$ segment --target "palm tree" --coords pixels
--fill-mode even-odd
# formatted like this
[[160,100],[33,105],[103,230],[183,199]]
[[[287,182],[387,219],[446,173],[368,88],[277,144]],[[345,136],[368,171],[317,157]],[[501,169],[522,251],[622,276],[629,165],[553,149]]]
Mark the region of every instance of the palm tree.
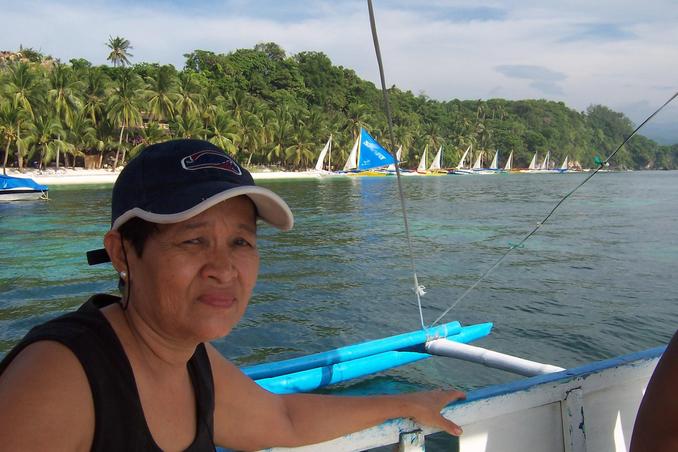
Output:
[[188,139],[193,138],[199,138],[203,136],[205,132],[202,123],[197,116],[190,114],[181,114],[176,116],[174,121],[171,125],[171,128],[175,137]]
[[199,115],[200,106],[204,99],[202,95],[202,88],[196,78],[194,73],[185,71],[179,74],[179,79],[177,89],[178,96],[177,98],[176,109],[178,113],[185,117],[187,115]]
[[238,134],[238,128],[237,123],[224,112],[220,111],[216,115],[214,119],[207,129],[207,133],[210,142],[224,149],[230,153],[234,153],[237,151],[236,142],[240,141],[240,137]]
[[244,112],[237,123],[239,127],[241,140],[240,139],[241,151],[248,153],[249,154],[247,163],[248,167],[251,163],[252,157],[259,147],[262,140],[262,124],[257,115],[249,112]]
[[73,118],[71,125],[68,129],[67,134],[67,142],[63,144],[62,148],[70,153],[73,157],[73,168],[75,164],[76,157],[84,157],[86,149],[97,147],[97,132],[91,119],[85,111],[79,111]]
[[[82,91],[82,83],[74,77],[72,69],[62,64],[57,63],[51,70],[49,77],[49,82],[50,88],[48,92],[48,98],[51,104],[55,109],[57,117],[61,122],[62,128],[66,131],[72,126],[73,118],[82,108],[82,103],[78,93]],[[62,147],[56,147],[56,168],[59,169],[59,153]],[[58,136],[59,142],[62,138]]]
[[253,111],[254,114],[258,117],[261,122],[261,142],[260,149],[268,149],[273,140],[275,121],[275,112],[263,105],[257,105]]
[[113,167],[113,172],[117,167],[120,149],[123,148],[123,154],[122,161],[124,162],[126,149],[122,145],[122,139],[125,128],[136,127],[143,125],[140,108],[140,99],[143,94],[143,82],[140,76],[129,70],[124,70],[114,84],[108,104],[108,115],[110,120],[120,128],[119,140]]
[[252,106],[252,99],[245,91],[241,90],[236,90],[229,99],[229,103],[232,110],[232,113],[235,120],[239,121],[241,117],[245,112],[250,110]]
[[[202,119],[206,131],[215,124],[218,115],[223,113],[223,107],[226,103],[226,100],[219,89],[213,84],[207,85],[206,94],[206,99],[209,99],[209,103],[206,105],[201,114],[201,121]],[[206,135],[206,140],[208,139]]]
[[111,50],[107,58],[107,59],[111,61],[114,67],[124,67],[131,64],[129,58],[134,56],[127,51],[133,48],[130,41],[124,38],[117,36],[114,38],[110,36],[107,45]]
[[278,106],[275,111],[275,118],[272,124],[272,136],[271,147],[266,156],[267,162],[272,162],[274,158],[280,161],[285,157],[285,149],[287,148],[292,129],[291,116],[286,105],[283,104]]
[[91,120],[93,125],[96,127],[101,119],[104,115],[104,109],[108,92],[112,81],[103,73],[101,69],[97,68],[90,68],[87,73],[86,79],[84,83],[83,95],[84,99],[83,104],[83,108]]
[[412,132],[408,126],[404,125],[396,125],[394,128],[394,138],[398,145],[402,146],[403,150],[403,154],[401,156],[401,161],[406,161],[414,140]]
[[171,120],[174,116],[175,112],[175,105],[178,100],[177,85],[177,78],[173,66],[161,66],[154,78],[150,77],[146,80],[148,85],[147,90],[149,96],[147,102],[149,116],[150,120],[165,121]]
[[311,141],[309,132],[304,131],[302,134],[295,136],[295,143],[285,149],[285,158],[297,168],[302,167],[306,168],[310,166],[310,163],[315,156],[314,150],[316,145]]
[[40,152],[40,169],[43,169],[51,160],[58,148],[59,143],[53,139],[57,135],[63,134],[64,132],[57,118],[49,114],[36,116],[30,131],[29,136]]
[[138,138],[140,139],[139,143],[130,149],[129,155],[131,159],[143,149],[148,146],[164,140],[167,138],[167,130],[161,127],[159,123],[155,122],[149,122],[144,127],[139,130],[140,133]]
[[23,158],[26,150],[21,147],[24,142],[21,137],[22,124],[26,121],[32,120],[35,116],[35,110],[42,104],[44,88],[42,81],[29,63],[20,62],[9,66],[3,85],[4,91],[7,96],[14,107],[25,113],[17,116],[16,131],[17,157],[17,161],[19,169],[23,169]]
[[363,104],[351,104],[346,115],[346,128],[350,130],[354,140],[357,138],[361,127],[369,130],[370,126],[368,122],[371,118],[367,105]]
[[20,122],[21,110],[11,102],[7,101],[0,104],[0,135],[5,143],[5,152],[3,162],[3,174],[6,175],[6,169],[10,147],[13,141],[16,142],[17,138],[18,125]]

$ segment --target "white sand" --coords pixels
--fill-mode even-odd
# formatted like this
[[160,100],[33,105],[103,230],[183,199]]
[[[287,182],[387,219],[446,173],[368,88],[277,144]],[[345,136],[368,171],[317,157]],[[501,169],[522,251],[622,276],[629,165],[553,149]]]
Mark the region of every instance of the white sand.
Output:
[[[49,186],[60,185],[93,184],[113,184],[117,178],[121,168],[113,172],[107,169],[93,170],[88,170],[76,167],[75,169],[69,168],[60,168],[57,172],[53,167],[43,171],[32,169],[25,169],[23,173],[13,168],[7,168],[7,175],[15,177],[27,177],[32,179],[38,183]],[[252,175],[255,180],[288,179],[313,178],[318,177],[318,174],[312,171],[289,172],[273,171],[262,171],[260,172],[253,172]]]

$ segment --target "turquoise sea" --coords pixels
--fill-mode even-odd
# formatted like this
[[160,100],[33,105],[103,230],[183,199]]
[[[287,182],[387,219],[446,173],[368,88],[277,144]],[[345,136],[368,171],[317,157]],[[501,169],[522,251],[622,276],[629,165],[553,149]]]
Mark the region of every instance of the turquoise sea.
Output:
[[[445,318],[467,324],[491,321],[496,325],[491,335],[476,345],[566,367],[653,347],[666,342],[678,327],[678,289],[674,283],[678,260],[678,172],[599,173],[568,201],[523,248],[517,249],[476,289]],[[286,199],[297,217],[294,230],[284,234],[263,225],[260,229],[261,274],[246,317],[231,335],[215,343],[225,355],[241,365],[281,359],[419,328],[419,321],[395,177],[261,181]],[[431,322],[512,244],[519,241],[585,174],[544,175],[514,174],[498,176],[455,176],[402,178],[418,275],[427,292],[423,299],[425,321]],[[78,307],[93,292],[115,292],[116,278],[110,265],[87,267],[84,251],[99,247],[109,224],[110,186],[54,186],[47,202],[0,203],[0,355],[4,355],[33,325]],[[509,374],[443,358],[434,358],[344,386],[340,391],[358,392],[403,390],[452,386],[468,389],[518,378]]]

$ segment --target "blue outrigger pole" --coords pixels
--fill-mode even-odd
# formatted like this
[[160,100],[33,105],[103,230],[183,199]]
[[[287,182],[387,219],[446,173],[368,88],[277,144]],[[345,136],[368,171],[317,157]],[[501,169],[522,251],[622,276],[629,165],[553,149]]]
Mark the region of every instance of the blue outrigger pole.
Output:
[[242,368],[243,372],[267,390],[279,394],[311,391],[329,385],[387,370],[399,366],[428,358],[432,355],[426,352],[425,346],[428,341],[442,338],[461,343],[467,343],[488,335],[492,328],[492,322],[463,327],[455,321],[426,330],[420,330],[343,347],[328,351],[277,362],[268,363]]

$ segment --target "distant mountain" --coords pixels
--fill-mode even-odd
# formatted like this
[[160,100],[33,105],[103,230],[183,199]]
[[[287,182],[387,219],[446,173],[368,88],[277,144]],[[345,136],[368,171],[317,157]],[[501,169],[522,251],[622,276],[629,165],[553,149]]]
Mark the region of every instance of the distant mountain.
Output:
[[650,122],[644,126],[640,133],[645,136],[663,145],[669,145],[678,144],[678,122],[671,123],[667,122]]

